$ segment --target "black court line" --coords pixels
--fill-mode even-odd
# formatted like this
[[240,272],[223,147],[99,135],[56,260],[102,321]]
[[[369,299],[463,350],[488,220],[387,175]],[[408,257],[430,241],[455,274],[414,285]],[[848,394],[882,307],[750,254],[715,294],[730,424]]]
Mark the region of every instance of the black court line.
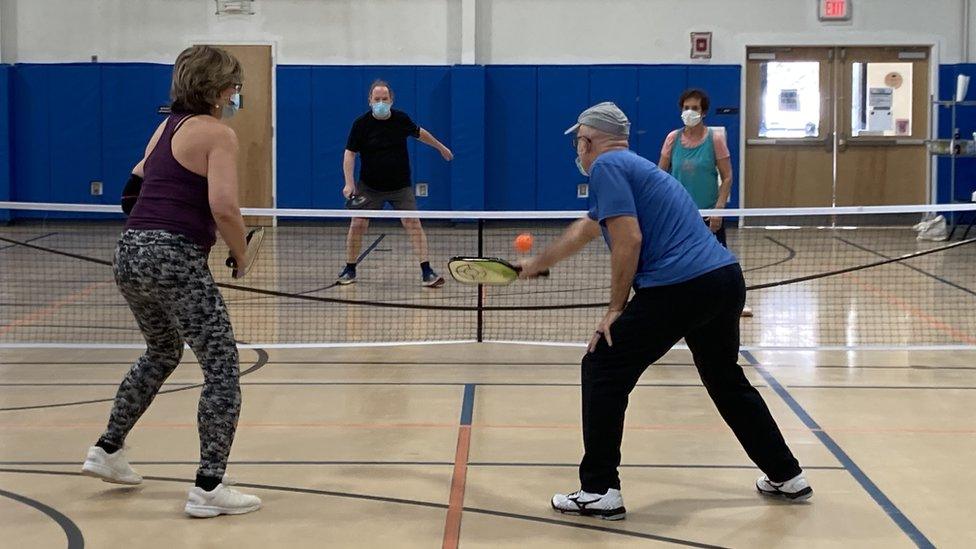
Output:
[[53,520],[60,526],[66,536],[68,549],[82,549],[85,545],[83,534],[75,523],[69,518],[55,509],[38,501],[19,494],[17,494],[0,489],[0,495],[26,505],[39,511]]
[[[546,366],[579,367],[579,362],[510,362],[488,361],[348,361],[316,361],[270,360],[269,365],[311,365],[334,366],[383,365],[405,366],[414,365],[449,366],[487,365],[494,366]],[[912,364],[897,366],[868,365],[820,364],[791,364],[782,363],[765,366],[769,368],[835,369],[850,369],[909,370],[913,369],[928,370],[976,370],[976,366],[942,366],[919,364]],[[127,361],[26,361],[6,363],[2,366],[37,365],[59,366],[64,365],[88,365],[95,366],[118,365],[132,365],[132,360]],[[693,363],[668,362],[670,363],[655,363],[653,367],[694,367]],[[755,368],[749,364],[738,364],[744,368]],[[196,362],[182,362],[190,365],[199,364]]]
[[796,255],[796,251],[791,247],[769,236],[763,236],[768,240],[781,247],[786,249],[787,253],[786,257],[777,261],[759,266],[746,269],[743,269],[743,273],[746,273],[760,270],[779,265],[785,263],[794,259]]
[[[976,297],[976,290],[955,283],[937,275],[903,262],[898,262],[898,264],[925,276]],[[885,259],[892,259],[889,256],[856,243],[842,237],[833,237],[836,239],[858,249],[863,251]]]
[[925,256],[976,243],[976,238],[960,241],[938,247],[880,260],[865,264],[848,267],[825,272],[816,273],[783,280],[747,286],[745,290],[750,291],[758,290],[804,282],[863,270],[893,263],[903,262],[909,259]]
[[[423,386],[427,387],[440,386],[448,386],[452,387],[473,385],[485,387],[580,387],[581,383],[569,382],[483,382],[443,381],[420,381],[412,382],[390,381],[251,381],[239,383],[241,386],[256,387],[266,386],[271,387],[306,386],[389,386],[400,387]],[[943,385],[918,385],[914,386],[898,385],[838,385],[788,384],[784,387],[796,389],[917,390],[976,390],[976,386]],[[0,382],[1,387],[118,387],[118,382]],[[668,388],[703,388],[703,383],[650,382],[642,382],[635,387]],[[163,385],[186,388],[199,387],[200,383],[182,382],[171,382]],[[769,385],[753,383],[754,388],[769,388]]]
[[[55,408],[109,402],[113,402],[115,398],[114,396],[110,398],[94,399],[90,400],[25,406],[0,408],[0,412]],[[254,349],[258,356],[257,360],[251,367],[244,371],[240,372],[239,376],[242,377],[260,369],[268,363],[268,353],[262,349]],[[202,387],[203,383],[199,383],[171,389],[158,391],[157,395],[173,393],[192,389]]]
[[[642,539],[647,539],[691,547],[710,549],[726,549],[725,547],[668,537],[579,522],[532,516],[472,507],[464,507],[463,511],[474,513],[578,529],[599,531],[611,534]],[[276,485],[237,483],[236,487],[282,492],[324,496],[383,503],[408,505],[443,510],[447,510],[449,505],[435,502],[361,494]],[[78,472],[0,468],[0,473],[27,474],[65,476],[83,476]],[[148,476],[143,478],[147,480],[166,482],[193,483],[192,479],[170,477]]]
[[799,403],[778,381],[769,371],[761,367],[760,362],[748,351],[739,352],[750,362],[757,366],[757,370],[778,395],[791,409],[794,413],[834,456],[869,495],[905,534],[920,548],[936,548],[932,543],[918,528],[880,489],[840,446],[819,425]]
[[[453,466],[454,462],[442,461],[392,461],[348,460],[245,460],[235,461],[228,461],[228,466]],[[756,466],[752,464],[632,464],[622,463],[619,468],[674,469],[757,470]],[[491,468],[491,467],[562,468],[578,468],[578,463],[499,462],[468,462],[468,466]],[[80,461],[0,461],[1,466],[72,466],[81,465]],[[200,461],[153,461],[131,461],[130,465],[163,466],[198,466]],[[847,470],[842,466],[816,466],[804,465],[804,470]]]
[[[248,466],[322,466],[326,465],[339,466],[453,466],[453,462],[443,461],[389,461],[335,460],[245,460],[237,461],[231,460],[227,465]],[[0,465],[10,465],[25,466],[29,465],[58,466],[81,466],[82,461],[0,461]],[[130,465],[189,466],[199,466],[199,460],[194,461],[168,460],[164,461],[156,460],[130,461]]]
[[[51,233],[29,239],[24,242],[33,242],[45,238],[59,234],[56,231]],[[5,249],[13,248],[18,246],[18,244],[9,244],[5,246],[0,246],[0,251],[7,250]]]
[[580,529],[618,534],[684,546],[707,549],[726,549],[725,546],[713,545],[657,535],[623,530],[588,523],[574,522],[542,517],[537,517],[473,507],[463,507],[463,511],[467,512],[514,519],[563,526],[570,526]]
[[[569,366],[580,367],[580,362],[511,362],[462,360],[454,361],[369,361],[352,360],[346,361],[339,360],[331,361],[327,360],[311,361],[269,360],[269,364],[282,365],[337,365],[341,366],[352,365],[420,365],[443,366],[483,366],[487,365],[508,366]],[[133,361],[25,361],[8,364],[12,365],[108,365],[129,364]],[[654,366],[695,366],[691,363],[668,362],[670,363],[655,363]],[[187,364],[197,364],[197,362],[183,362]]]
[[[258,387],[262,386],[275,387],[300,386],[389,386],[400,387],[423,386],[443,386],[456,387],[460,386],[505,387],[581,387],[581,383],[575,382],[478,382],[474,383],[457,381],[422,381],[412,382],[390,381],[256,381],[254,382],[241,382],[240,386]],[[68,387],[85,386],[108,386],[117,387],[119,383],[101,382],[0,382],[0,387],[43,387],[64,386]],[[703,388],[702,383],[689,383],[646,382],[638,383],[635,387],[656,388]],[[175,382],[165,384],[171,386],[181,386],[181,390],[203,386],[198,383],[181,383]],[[767,388],[764,384],[752,384],[757,388]],[[835,388],[850,388],[852,387],[838,386]],[[175,391],[161,391],[160,394]],[[9,408],[0,411],[13,410]]]
[[[754,464],[735,465],[731,464],[724,465],[720,464],[631,464],[623,463],[618,466],[624,468],[673,469],[731,469],[758,470]],[[541,467],[564,468],[578,468],[580,463],[526,463],[514,462],[510,463],[502,462],[470,462],[468,466],[485,467]],[[844,466],[812,466],[804,465],[804,470],[845,470]]]
[[[386,233],[381,233],[357,258],[357,265],[363,261],[376,247],[385,237]],[[336,281],[326,286],[310,290],[299,292],[294,295],[306,295],[330,289],[340,285],[337,279]],[[260,296],[258,297],[244,298],[233,300],[227,300],[228,303],[233,303],[252,302],[262,300],[272,299],[272,297],[266,296]]]

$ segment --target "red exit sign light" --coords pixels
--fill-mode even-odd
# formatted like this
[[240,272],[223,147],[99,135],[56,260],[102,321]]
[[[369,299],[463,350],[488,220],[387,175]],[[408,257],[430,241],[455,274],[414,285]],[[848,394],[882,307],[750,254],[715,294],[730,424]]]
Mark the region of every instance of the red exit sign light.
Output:
[[819,0],[819,5],[818,16],[820,21],[847,21],[851,19],[851,0]]

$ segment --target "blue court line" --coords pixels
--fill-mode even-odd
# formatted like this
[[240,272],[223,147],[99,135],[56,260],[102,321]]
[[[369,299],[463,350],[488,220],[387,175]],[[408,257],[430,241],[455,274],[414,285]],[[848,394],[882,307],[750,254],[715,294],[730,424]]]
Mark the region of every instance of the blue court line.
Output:
[[385,237],[386,235],[385,233],[381,233],[357,258],[357,265],[365,259],[377,246]]
[[831,438],[771,373],[769,373],[749,351],[740,351],[741,355],[756,369],[774,391],[780,397],[855,479],[868,494],[911,540],[920,548],[935,548],[934,544],[916,527],[880,489],[838,444]]
[[460,425],[465,426],[471,426],[473,415],[473,409],[476,384],[464,384],[464,393],[461,412]]

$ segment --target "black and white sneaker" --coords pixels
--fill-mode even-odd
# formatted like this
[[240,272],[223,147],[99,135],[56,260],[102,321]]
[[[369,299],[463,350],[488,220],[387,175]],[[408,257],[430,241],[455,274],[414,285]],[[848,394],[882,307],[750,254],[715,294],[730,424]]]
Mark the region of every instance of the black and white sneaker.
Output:
[[620,490],[609,488],[606,494],[598,494],[588,493],[581,490],[568,494],[556,494],[552,497],[551,504],[552,508],[560,513],[585,516],[595,516],[605,520],[621,520],[625,518],[626,512]]
[[760,477],[756,482],[756,487],[759,492],[764,495],[784,498],[790,501],[797,502],[808,500],[812,495],[813,491],[802,473],[787,481],[780,483],[771,482],[767,476]]
[[439,288],[445,284],[445,279],[434,271],[430,271],[422,275],[422,286],[430,288]]
[[340,285],[347,285],[352,284],[356,282],[356,271],[354,267],[346,266],[337,278],[336,283]]

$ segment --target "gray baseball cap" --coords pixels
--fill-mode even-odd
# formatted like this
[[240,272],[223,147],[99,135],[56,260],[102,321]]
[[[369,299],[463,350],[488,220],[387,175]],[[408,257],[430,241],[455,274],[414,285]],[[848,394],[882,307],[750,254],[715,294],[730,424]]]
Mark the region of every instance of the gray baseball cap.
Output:
[[629,136],[630,123],[626,115],[612,102],[602,102],[585,110],[579,115],[577,123],[563,133],[568,134],[576,132],[581,125],[587,125],[612,135],[625,136]]

